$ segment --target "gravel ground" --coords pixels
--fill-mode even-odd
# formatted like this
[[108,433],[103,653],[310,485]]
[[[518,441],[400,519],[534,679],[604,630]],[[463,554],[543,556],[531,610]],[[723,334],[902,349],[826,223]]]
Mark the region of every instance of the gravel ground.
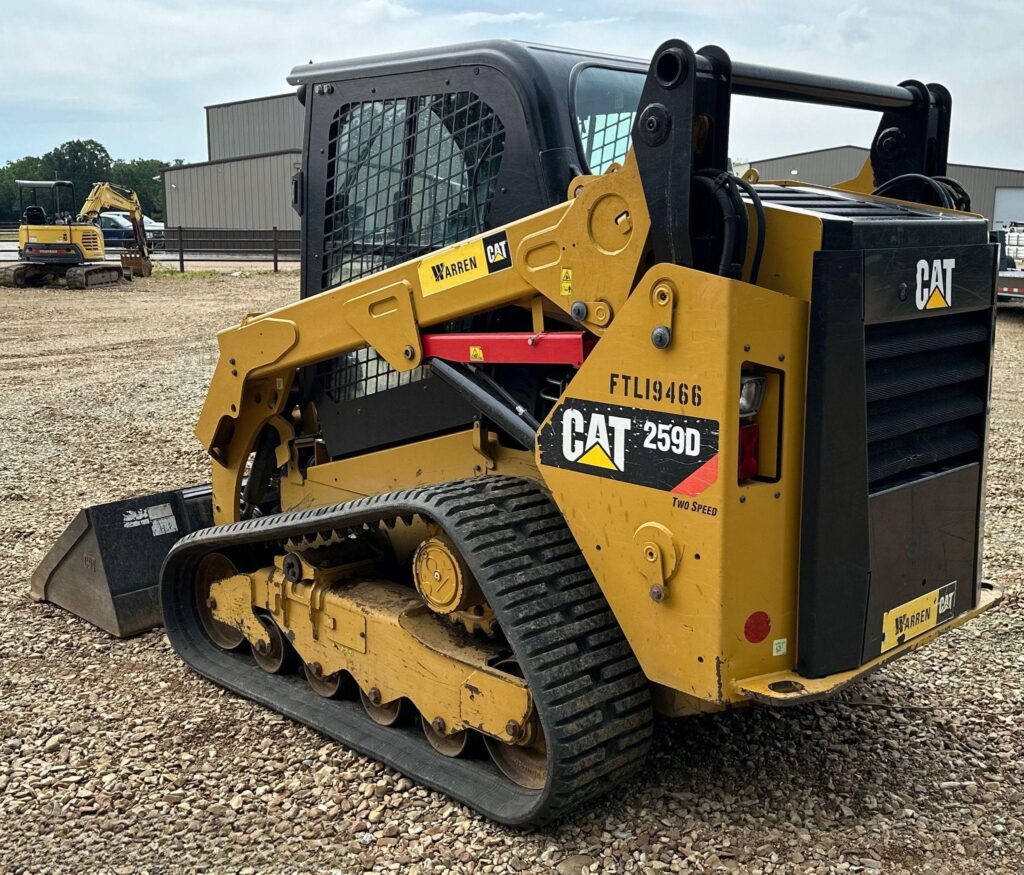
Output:
[[205,480],[205,457],[190,433],[214,362],[213,331],[249,311],[277,306],[295,296],[296,276],[250,275],[195,278],[160,277],[112,290],[81,293],[0,290],[0,459],[0,872],[354,872],[605,872],[642,871],[1014,873],[1024,871],[1024,591],[1022,587],[1024,432],[1024,311],[1000,313],[986,537],[987,575],[1008,590],[1003,606],[877,674],[833,702],[781,711],[753,710],[659,725],[650,764],[620,795],[550,830],[525,834],[490,824],[466,809],[273,714],[205,683],[182,667],[159,631],[127,641],[117,641],[52,606],[32,604],[27,595],[30,572],[79,506]]

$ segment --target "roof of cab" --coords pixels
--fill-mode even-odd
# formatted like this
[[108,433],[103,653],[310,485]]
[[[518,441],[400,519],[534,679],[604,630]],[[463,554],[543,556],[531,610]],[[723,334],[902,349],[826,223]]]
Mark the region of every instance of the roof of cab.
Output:
[[646,72],[647,61],[578,50],[510,40],[489,40],[440,47],[303,65],[293,68],[287,80],[292,85],[358,78],[386,73],[411,72],[432,68],[482,64],[491,65],[527,75],[539,67],[549,74],[562,72],[581,62],[589,61]]
[[39,181],[29,180],[20,180],[14,180],[19,187],[43,188],[64,187],[70,187],[74,185],[70,180],[43,180]]

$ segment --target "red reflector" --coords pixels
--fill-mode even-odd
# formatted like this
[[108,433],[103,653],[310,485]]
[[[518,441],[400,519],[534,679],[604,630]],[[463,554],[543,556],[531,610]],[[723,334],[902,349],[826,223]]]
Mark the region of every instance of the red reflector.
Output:
[[756,424],[741,425],[739,436],[739,457],[738,476],[739,482],[750,479],[758,475],[759,436],[759,426]]
[[760,643],[767,637],[771,629],[771,621],[769,615],[765,612],[759,611],[751,614],[747,619],[744,626],[744,636],[751,643]]

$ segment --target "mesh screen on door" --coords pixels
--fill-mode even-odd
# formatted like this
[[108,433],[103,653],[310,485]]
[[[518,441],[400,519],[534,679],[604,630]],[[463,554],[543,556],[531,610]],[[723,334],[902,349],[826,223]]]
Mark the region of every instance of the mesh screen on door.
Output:
[[489,203],[492,199],[505,142],[505,131],[495,112],[471,91],[365,102],[343,106],[335,115],[329,131],[322,279],[321,287],[325,289],[378,271],[482,232]]

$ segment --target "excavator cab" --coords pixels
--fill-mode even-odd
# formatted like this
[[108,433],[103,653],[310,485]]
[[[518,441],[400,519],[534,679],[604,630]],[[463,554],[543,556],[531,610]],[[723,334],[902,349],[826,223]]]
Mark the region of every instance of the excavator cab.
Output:
[[[28,226],[38,226],[53,223],[61,223],[68,214],[66,207],[75,203],[74,183],[65,180],[45,181],[30,181],[18,180],[19,194],[19,210],[22,216],[22,224]],[[45,207],[39,205],[39,189],[49,192],[50,213],[48,215]]]

